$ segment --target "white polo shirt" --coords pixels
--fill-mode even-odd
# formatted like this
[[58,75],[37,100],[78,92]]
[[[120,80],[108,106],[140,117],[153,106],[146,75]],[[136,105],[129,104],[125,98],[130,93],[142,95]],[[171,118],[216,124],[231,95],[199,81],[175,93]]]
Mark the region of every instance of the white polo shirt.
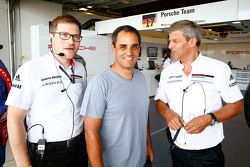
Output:
[[172,64],[172,60],[169,58],[168,58],[164,61],[163,66],[165,69],[168,65]]
[[[219,110],[222,106],[222,99],[227,103],[233,103],[243,98],[229,67],[224,63],[217,60],[205,57],[200,54],[192,64],[192,70],[188,77],[183,73],[183,65],[178,61],[168,66],[162,71],[160,83],[154,100],[160,100],[168,104],[171,109],[183,117],[184,121],[187,122],[194,118],[194,117]],[[182,128],[175,142],[177,146],[183,149],[196,150],[208,148],[215,146],[221,142],[224,138],[223,129],[223,123],[218,123],[213,126],[209,126],[199,134],[189,134]],[[172,137],[175,135],[176,131],[171,130]],[[183,102],[183,112],[182,109],[182,100]]]
[[[36,59],[28,62],[22,65],[18,70],[13,81],[12,87],[5,105],[13,106],[27,110],[27,117],[26,121],[28,128],[36,124],[41,124],[44,128],[44,137],[48,142],[61,141],[67,140],[80,134],[83,129],[83,124],[82,117],[80,114],[80,110],[81,104],[86,87],[86,77],[83,65],[78,62],[74,61],[73,65],[64,70],[71,76],[72,72],[71,68],[73,68],[75,79],[75,83],[71,83],[70,79],[66,75],[59,67],[59,66],[63,67],[54,57],[51,53]],[[41,126],[35,126],[28,131],[28,141],[36,143],[41,138],[42,130]],[[71,137],[72,130],[73,128],[73,134]],[[65,89],[67,91],[61,91]]]

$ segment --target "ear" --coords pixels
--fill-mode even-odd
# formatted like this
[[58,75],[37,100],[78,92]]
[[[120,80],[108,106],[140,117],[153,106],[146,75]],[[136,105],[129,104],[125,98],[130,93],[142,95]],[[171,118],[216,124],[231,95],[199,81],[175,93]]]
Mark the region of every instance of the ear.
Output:
[[52,39],[53,35],[51,34],[49,34],[49,38],[51,45],[53,41]]
[[189,42],[191,47],[196,47],[197,39],[197,38],[193,36],[193,37],[190,38]]
[[112,52],[115,56],[115,47],[112,43]]

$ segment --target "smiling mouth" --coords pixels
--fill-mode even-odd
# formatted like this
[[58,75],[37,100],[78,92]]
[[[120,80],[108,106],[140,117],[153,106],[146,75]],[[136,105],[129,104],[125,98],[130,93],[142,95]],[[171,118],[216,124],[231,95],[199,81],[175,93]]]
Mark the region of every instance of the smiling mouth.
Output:
[[72,48],[63,48],[66,50],[75,50]]
[[132,57],[126,57],[123,59],[131,61],[132,59]]
[[124,54],[123,59],[130,61],[132,61],[134,57],[130,55],[125,55]]

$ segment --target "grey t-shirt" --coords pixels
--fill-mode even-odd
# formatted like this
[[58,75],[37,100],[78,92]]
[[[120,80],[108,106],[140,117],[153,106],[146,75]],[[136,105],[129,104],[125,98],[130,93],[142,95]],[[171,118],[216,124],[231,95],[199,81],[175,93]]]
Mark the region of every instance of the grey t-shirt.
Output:
[[86,90],[81,110],[81,114],[86,117],[102,119],[102,125],[100,135],[101,135],[103,156],[104,163],[106,167],[141,167],[145,164],[146,158],[146,150],[147,128],[148,113],[149,99],[147,91],[145,79],[141,72],[135,69],[133,73],[133,80],[128,80],[122,77],[111,69],[110,68],[96,76],[91,80]]

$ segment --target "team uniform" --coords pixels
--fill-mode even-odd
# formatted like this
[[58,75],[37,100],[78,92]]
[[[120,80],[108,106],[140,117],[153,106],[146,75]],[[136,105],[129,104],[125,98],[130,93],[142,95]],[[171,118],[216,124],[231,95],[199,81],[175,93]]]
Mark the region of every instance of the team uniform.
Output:
[[7,107],[5,104],[6,98],[7,100],[8,93],[10,89],[11,85],[11,78],[3,62],[0,59],[0,166],[4,166],[3,165],[5,161],[5,149],[7,138],[7,126],[6,115]]
[[[156,93],[155,100],[160,100],[168,104],[171,109],[183,118],[185,122],[188,122],[195,117],[216,111],[223,107],[222,100],[227,103],[235,103],[243,98],[229,67],[225,64],[217,60],[205,57],[200,54],[192,64],[192,70],[188,77],[183,71],[183,66],[180,61],[175,62],[162,71],[161,79]],[[188,134],[183,127],[174,143],[174,149],[171,150],[173,162],[174,166],[186,166],[190,163],[197,166],[201,165],[204,166],[224,166],[224,157],[220,143],[221,143],[224,137],[223,130],[223,123],[216,123],[215,125],[206,127],[201,133],[195,134]],[[176,131],[170,129],[172,138],[175,136]]]
[[167,58],[163,63],[163,68],[165,68],[169,65],[172,64],[172,60],[169,58]]
[[[74,142],[74,141],[78,140],[83,148],[82,153],[86,154],[84,141],[78,139],[83,138],[83,125],[82,118],[80,114],[80,108],[86,86],[86,77],[83,65],[78,62],[72,60],[69,67],[65,69],[54,57],[51,52],[48,54],[37,59],[28,62],[20,67],[15,75],[10,93],[5,104],[27,110],[26,120],[27,130],[28,128],[27,137],[31,147],[35,147],[38,140],[42,138],[42,126],[44,127],[44,137],[46,140],[45,159],[46,161],[46,156],[49,156],[50,144],[52,148],[55,145],[60,144],[60,148],[62,152],[70,150],[66,144],[65,149],[61,146],[69,140]],[[41,126],[35,124],[41,124]]]
[[[160,100],[168,104],[172,110],[182,116],[185,122],[189,121],[194,117],[216,111],[222,107],[222,100],[227,103],[233,103],[243,98],[229,67],[225,64],[217,60],[205,57],[200,54],[192,64],[192,70],[189,76],[186,76],[183,71],[183,66],[179,61],[168,66],[162,73],[161,80],[154,100]],[[193,150],[206,149],[215,146],[221,142],[224,138],[223,131],[223,127],[222,123],[218,123],[213,126],[209,126],[202,132],[198,134],[187,134],[184,129],[181,130],[175,142],[177,146],[183,149]],[[176,131],[171,131],[173,137]],[[183,99],[183,105],[181,104]]]
[[134,70],[132,80],[128,80],[122,77],[111,69],[110,68],[96,76],[91,80],[87,87],[82,106],[81,113],[84,117],[89,117],[103,120],[100,132],[102,147],[102,152],[104,164],[105,167],[143,167],[146,161],[147,135],[148,107],[149,103],[145,79],[141,72]]

